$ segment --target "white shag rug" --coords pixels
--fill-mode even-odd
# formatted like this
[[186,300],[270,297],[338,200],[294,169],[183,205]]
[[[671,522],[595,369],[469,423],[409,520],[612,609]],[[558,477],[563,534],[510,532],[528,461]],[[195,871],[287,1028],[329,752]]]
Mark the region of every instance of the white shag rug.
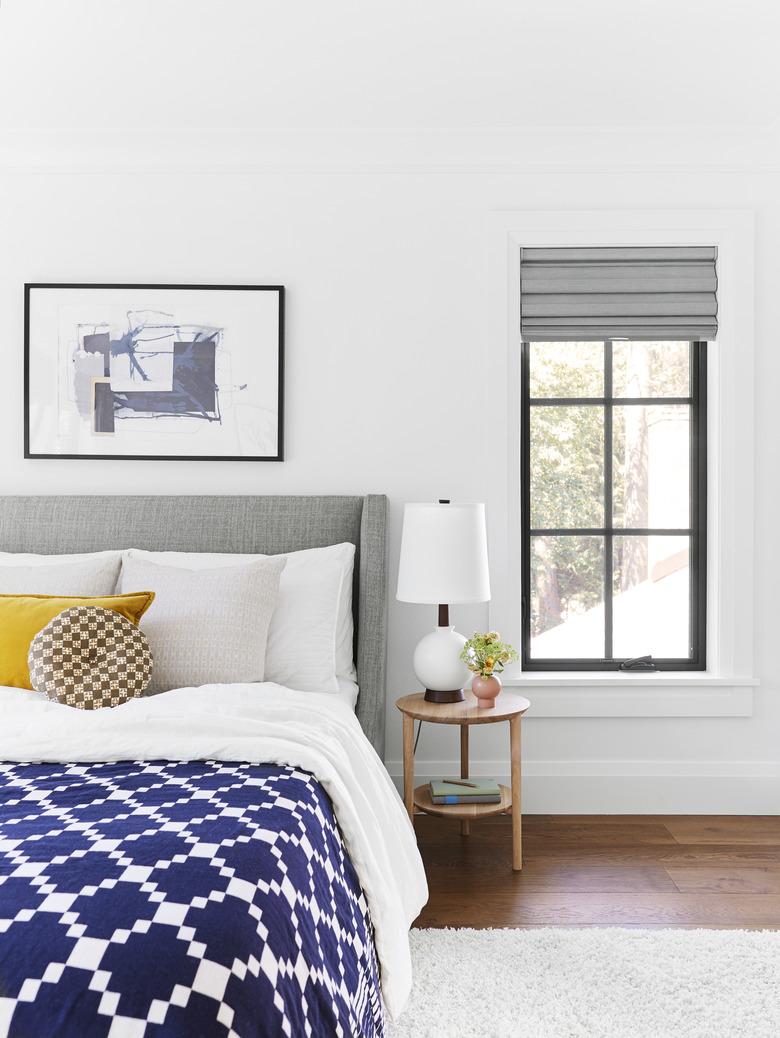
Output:
[[587,928],[581,929],[542,928],[538,929],[426,929],[410,931],[414,978],[411,998],[400,1018],[389,1025],[387,1038],[780,1038],[780,932],[774,931]]

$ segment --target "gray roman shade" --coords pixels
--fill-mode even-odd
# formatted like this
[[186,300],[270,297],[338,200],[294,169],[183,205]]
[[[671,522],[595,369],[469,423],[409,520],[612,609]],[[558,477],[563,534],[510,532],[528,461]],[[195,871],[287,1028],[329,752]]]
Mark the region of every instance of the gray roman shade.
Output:
[[620,247],[576,248],[525,248],[521,249],[521,336],[524,341],[598,341],[614,338],[634,340],[715,340],[717,332],[717,247]]

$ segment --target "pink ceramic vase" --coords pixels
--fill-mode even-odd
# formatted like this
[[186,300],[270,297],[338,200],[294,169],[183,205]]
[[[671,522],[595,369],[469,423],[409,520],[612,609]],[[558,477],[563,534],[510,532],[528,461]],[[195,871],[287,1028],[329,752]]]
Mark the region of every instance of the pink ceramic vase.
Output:
[[476,674],[472,681],[471,689],[477,700],[477,705],[482,708],[495,708],[495,700],[501,690],[501,684],[500,680],[495,674],[488,677],[483,677]]

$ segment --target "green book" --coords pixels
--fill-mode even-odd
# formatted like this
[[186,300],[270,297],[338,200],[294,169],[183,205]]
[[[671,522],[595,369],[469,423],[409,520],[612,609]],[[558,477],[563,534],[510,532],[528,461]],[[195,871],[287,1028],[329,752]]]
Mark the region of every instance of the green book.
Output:
[[430,794],[433,804],[498,803],[501,799],[501,792],[498,784],[494,779],[474,778],[450,780],[444,779],[430,780]]

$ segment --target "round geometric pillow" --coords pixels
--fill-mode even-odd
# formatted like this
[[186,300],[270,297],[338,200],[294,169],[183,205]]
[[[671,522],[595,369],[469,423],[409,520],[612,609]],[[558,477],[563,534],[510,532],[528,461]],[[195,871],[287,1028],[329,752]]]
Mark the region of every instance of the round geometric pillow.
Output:
[[152,654],[146,637],[131,621],[116,611],[98,606],[77,606],[65,610],[56,616],[33,638],[28,655],[30,678],[33,688],[44,693],[48,699],[82,709],[95,709],[115,706],[141,694],[148,685],[152,670]]

